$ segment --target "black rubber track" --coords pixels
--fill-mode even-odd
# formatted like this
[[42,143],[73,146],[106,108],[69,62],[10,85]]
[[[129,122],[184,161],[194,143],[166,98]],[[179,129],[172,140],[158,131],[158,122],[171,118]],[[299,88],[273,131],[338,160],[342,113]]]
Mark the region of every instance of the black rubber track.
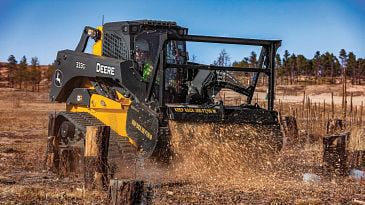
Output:
[[[110,134],[108,156],[108,162],[109,172],[113,178],[114,173],[123,168],[128,167],[134,166],[137,156],[136,148],[129,142],[128,138],[118,135],[115,131],[111,130]],[[64,117],[74,125],[75,125],[75,128],[85,136],[86,134],[86,126],[107,126],[96,118],[90,114],[86,112],[59,112],[58,115],[62,115]]]

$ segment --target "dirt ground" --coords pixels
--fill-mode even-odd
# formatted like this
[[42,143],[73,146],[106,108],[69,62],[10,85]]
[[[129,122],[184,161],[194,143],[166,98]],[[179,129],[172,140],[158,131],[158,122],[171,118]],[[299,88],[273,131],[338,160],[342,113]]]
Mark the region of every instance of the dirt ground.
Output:
[[44,204],[53,203],[57,204],[74,203],[78,204],[82,203],[82,184],[74,179],[66,178],[62,179],[51,173],[43,170],[43,166],[44,156],[47,138],[47,130],[48,112],[51,110],[60,110],[64,107],[61,105],[52,105],[47,102],[47,93],[32,93],[18,92],[14,90],[2,89],[0,92],[1,99],[0,118],[0,204]]
[[[176,170],[157,168],[155,174],[152,169],[139,170],[138,178],[149,180],[154,192],[153,200],[154,204],[351,204],[353,199],[365,199],[365,183],[352,180],[348,177],[339,178],[328,181],[323,179],[303,182],[303,173],[319,174],[322,161],[322,149],[321,144],[316,144],[297,149],[285,149],[274,158],[276,159],[268,162],[264,169],[252,169],[252,171],[240,171],[245,167],[251,167],[246,164],[237,164],[221,169],[202,167],[195,167],[190,173],[182,175],[176,175]],[[48,112],[63,109],[63,104],[54,105],[47,102],[47,93],[28,93],[7,89],[0,89],[0,204],[107,204],[106,195],[98,192],[85,194],[80,179],[70,177],[61,178],[43,169],[44,153],[46,145],[48,118]],[[194,172],[201,170],[205,170],[205,176],[194,177]],[[224,172],[229,169],[229,174]],[[219,153],[223,155],[228,153]]]
[[[318,85],[300,86],[296,85],[286,86],[277,86],[277,93],[276,100],[280,99],[281,101],[288,102],[298,102],[302,101],[304,93],[305,91],[306,96],[309,96],[313,103],[323,103],[324,101],[329,104],[332,102],[332,92],[334,96],[333,100],[335,104],[342,104],[342,84],[337,84],[335,85]],[[353,96],[353,106],[360,106],[365,100],[364,95],[365,97],[365,85],[352,85],[348,83],[347,88],[347,101],[350,105],[350,101],[351,93]]]

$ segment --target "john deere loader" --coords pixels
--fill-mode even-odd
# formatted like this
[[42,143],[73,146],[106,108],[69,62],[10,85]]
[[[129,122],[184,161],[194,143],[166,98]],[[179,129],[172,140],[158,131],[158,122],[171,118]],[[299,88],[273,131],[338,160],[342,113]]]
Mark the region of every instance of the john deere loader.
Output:
[[[175,22],[144,20],[107,23],[97,28],[84,27],[80,41],[75,50],[63,50],[58,52],[55,62],[56,67],[49,96],[50,102],[66,104],[65,111],[54,113],[50,119],[49,134],[53,148],[53,162],[56,167],[62,164],[61,152],[65,150],[83,149],[87,126],[110,126],[108,156],[108,166],[112,172],[117,172],[125,166],[120,160],[131,158],[136,155],[140,158],[146,158],[168,163],[174,160],[174,153],[178,147],[172,148],[172,142],[193,140],[194,136],[204,131],[207,139],[214,139],[218,142],[227,143],[238,141],[242,144],[242,149],[251,143],[255,144],[247,152],[279,151],[284,143],[278,120],[278,113],[274,110],[275,54],[282,41],[192,35],[188,35],[188,29],[177,25]],[[230,67],[201,64],[190,62],[185,42],[193,42],[257,46],[262,49],[256,67]],[[252,103],[255,90],[260,74],[268,79],[266,109]],[[223,90],[231,90],[245,97],[245,102],[234,106],[229,106],[216,97]],[[252,78],[247,85],[236,79],[234,73],[245,73]],[[90,38],[94,41],[91,53],[84,53]],[[205,129],[212,129],[208,133]]]

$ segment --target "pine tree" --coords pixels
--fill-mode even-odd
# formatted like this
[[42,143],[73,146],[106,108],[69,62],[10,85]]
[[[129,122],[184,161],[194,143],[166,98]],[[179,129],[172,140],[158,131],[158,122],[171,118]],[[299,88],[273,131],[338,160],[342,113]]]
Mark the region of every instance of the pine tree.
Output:
[[347,101],[347,85],[346,81],[347,71],[347,55],[345,50],[343,49],[341,49],[339,55],[340,60],[341,58],[342,72],[342,105],[343,117],[344,121],[346,119]]
[[39,61],[37,57],[32,57],[31,60],[31,66],[34,67],[38,67],[39,65]]
[[238,62],[236,61],[232,63],[232,66],[237,67],[247,67],[245,68],[249,67],[249,64],[248,59],[246,56],[244,59]]
[[10,84],[10,87],[13,87],[14,85],[14,74],[16,73],[17,67],[17,61],[14,55],[10,55],[8,59],[8,64],[9,62],[8,67],[9,70],[8,75],[8,80]]
[[338,59],[332,52],[331,54],[331,80],[333,84],[334,82],[334,81],[333,77],[335,76],[339,76],[341,73],[340,64]]
[[249,61],[250,67],[254,68],[257,67],[257,54],[253,51],[252,50],[250,57],[249,56]]
[[316,82],[318,82],[318,79],[321,74],[322,70],[322,68],[321,55],[319,51],[316,51],[316,52],[313,59],[313,63],[315,74]]
[[341,59],[342,72],[343,74],[346,73],[345,69],[347,66],[347,54],[345,50],[346,49],[341,49],[339,55],[340,61]]
[[28,75],[29,75],[30,82],[32,83],[32,91],[35,91],[37,89],[38,92],[39,90],[39,84],[41,80],[41,73],[39,69],[39,61],[37,57],[33,57],[31,60],[31,69]]
[[295,54],[292,54],[289,58],[288,60],[290,69],[290,84],[293,84],[294,83],[294,79],[297,79],[297,73],[296,75],[297,71],[296,69],[297,67],[297,58]]
[[365,74],[365,59],[359,58],[358,61],[358,66],[359,74],[358,83],[360,86],[361,82],[361,79],[364,78]]
[[29,79],[26,78],[28,78],[27,73],[27,67],[28,65],[26,56],[23,56],[19,63],[19,68],[17,70],[15,77],[16,80],[19,84],[19,88],[22,89],[23,82],[25,82]]
[[309,65],[308,60],[302,55],[298,55],[296,59],[297,68],[298,72],[297,71],[298,75],[307,75],[308,71],[309,73],[309,67],[308,69]]
[[289,62],[288,61],[290,56],[290,52],[289,54],[288,50],[286,50],[284,51],[283,60],[283,64],[282,69],[283,67],[283,72],[281,72],[285,75],[289,75],[289,80],[291,84],[291,80],[290,75],[291,75]]
[[282,67],[282,61],[279,53],[277,53],[275,57],[275,65],[276,71],[278,76],[282,77],[284,74]]
[[355,81],[356,83],[357,71],[358,67],[356,57],[353,52],[349,52],[348,56],[347,67],[347,74],[350,78],[351,76],[351,82],[353,85]]

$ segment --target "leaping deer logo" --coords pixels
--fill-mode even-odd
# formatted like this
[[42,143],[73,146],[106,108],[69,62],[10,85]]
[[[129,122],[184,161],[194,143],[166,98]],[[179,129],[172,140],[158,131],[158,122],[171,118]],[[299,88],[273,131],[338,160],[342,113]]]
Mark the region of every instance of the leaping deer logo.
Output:
[[55,76],[55,82],[54,82],[56,86],[61,86],[62,84],[62,72],[59,70],[57,70]]

